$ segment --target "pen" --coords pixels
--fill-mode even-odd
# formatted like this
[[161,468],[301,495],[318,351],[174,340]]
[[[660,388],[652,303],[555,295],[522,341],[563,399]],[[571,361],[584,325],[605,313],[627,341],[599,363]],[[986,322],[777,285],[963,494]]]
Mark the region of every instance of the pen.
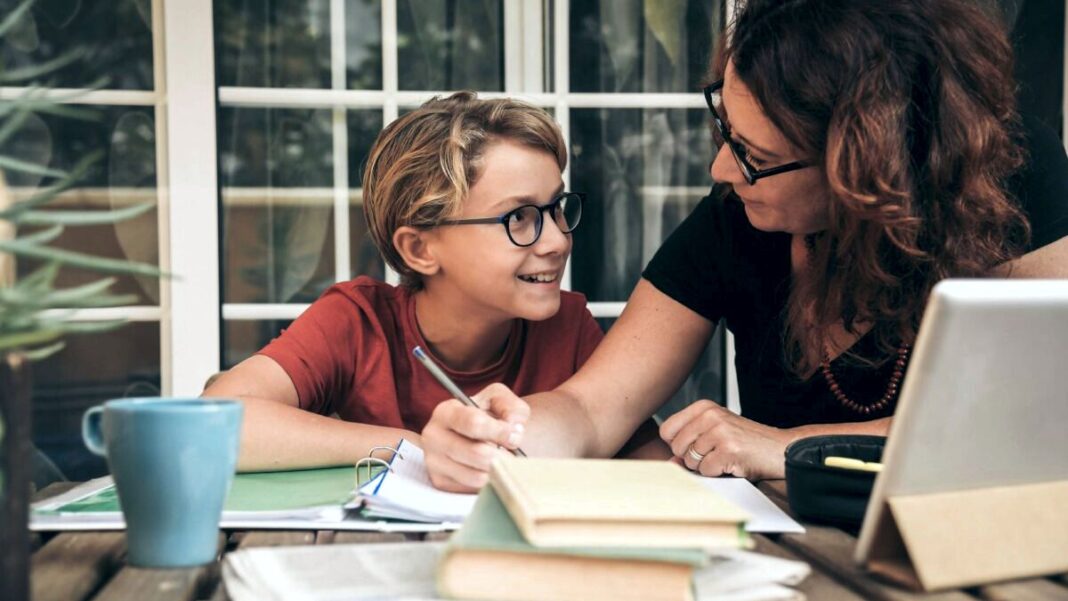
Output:
[[[429,357],[419,345],[412,349],[413,354],[419,361],[449,393],[462,402],[467,405],[478,409],[482,409],[476,402],[465,394]],[[517,448],[509,451],[514,455],[524,457],[528,456],[521,449]]]

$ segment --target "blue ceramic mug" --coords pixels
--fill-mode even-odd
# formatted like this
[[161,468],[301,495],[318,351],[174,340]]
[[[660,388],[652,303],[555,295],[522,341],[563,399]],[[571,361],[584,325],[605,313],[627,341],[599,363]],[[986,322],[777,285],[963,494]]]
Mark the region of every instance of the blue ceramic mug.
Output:
[[216,556],[219,524],[223,505],[235,472],[243,407],[239,401],[189,398],[133,398],[113,400],[89,409],[83,417],[82,432],[86,446],[93,452],[106,457],[116,486],[127,529],[128,563],[142,567],[185,567],[210,563]]

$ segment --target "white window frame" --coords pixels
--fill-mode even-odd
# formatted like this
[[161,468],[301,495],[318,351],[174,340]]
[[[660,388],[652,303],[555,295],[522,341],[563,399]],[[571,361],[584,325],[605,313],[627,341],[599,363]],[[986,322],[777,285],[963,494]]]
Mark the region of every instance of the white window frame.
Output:
[[[383,110],[383,126],[395,119],[401,107],[415,108],[434,95],[447,94],[447,90],[399,91],[396,26],[397,0],[383,0],[381,4],[381,23],[383,86],[381,91],[346,90],[345,77],[344,0],[330,0],[332,73],[330,89],[272,89],[223,86],[219,88],[219,105],[227,107],[326,108],[333,110],[334,169],[335,279],[340,282],[350,277],[348,213],[349,209],[348,166],[346,159],[347,147],[346,110],[374,108]],[[596,93],[571,93],[569,87],[569,0],[553,0],[553,13],[553,92],[544,92],[544,50],[542,42],[546,20],[542,0],[504,0],[505,90],[499,93],[479,92],[482,97],[514,96],[542,107],[554,109],[566,141],[570,140],[569,110],[575,108],[704,108],[704,101],[698,94]],[[222,321],[295,319],[308,304],[246,303],[223,303],[221,310]],[[589,307],[594,317],[615,318],[621,314],[626,302],[590,302]],[[187,354],[175,349],[175,374]],[[570,289],[570,261],[562,281],[564,289]],[[396,274],[387,269],[387,280],[396,283]],[[210,338],[218,341],[220,322]],[[570,183],[569,171],[564,172],[565,185]],[[190,384],[197,384],[204,379],[198,375]],[[176,378],[176,389],[184,384]],[[174,210],[185,210],[175,205]]]
[[[153,91],[56,89],[48,94],[61,101],[87,105],[152,107],[155,121],[160,268],[176,277],[162,280],[160,306],[132,306],[78,310],[72,318],[78,321],[124,320],[160,323],[161,384],[164,395],[198,395],[206,378],[221,368],[221,331],[224,321],[294,319],[307,304],[220,304],[219,208],[216,151],[213,0],[152,0]],[[331,0],[331,89],[271,89],[224,87],[217,91],[222,107],[331,108],[334,157],[333,187],[327,192],[334,209],[336,280],[350,277],[348,161],[339,159],[347,155],[346,109],[382,109],[384,125],[396,119],[400,107],[414,107],[441,91],[400,92],[398,84],[397,0],[381,0],[383,89],[379,91],[345,90],[345,0]],[[516,96],[542,107],[554,109],[566,140],[570,140],[570,108],[704,108],[703,100],[697,94],[582,94],[569,91],[569,0],[552,0],[553,54],[549,58],[542,42],[547,24],[542,0],[504,0],[505,92],[482,96]],[[739,408],[732,336],[727,337],[727,405],[734,409]],[[626,302],[595,302],[588,305],[595,317],[618,318]],[[543,90],[545,60],[553,61],[553,93]],[[1068,132],[1068,60],[1065,64],[1064,131]],[[0,98],[13,98],[23,91],[18,88],[0,88]],[[727,0],[726,20],[731,21],[736,2]],[[570,289],[570,263],[562,283]],[[397,274],[387,271],[387,279],[395,283]]]

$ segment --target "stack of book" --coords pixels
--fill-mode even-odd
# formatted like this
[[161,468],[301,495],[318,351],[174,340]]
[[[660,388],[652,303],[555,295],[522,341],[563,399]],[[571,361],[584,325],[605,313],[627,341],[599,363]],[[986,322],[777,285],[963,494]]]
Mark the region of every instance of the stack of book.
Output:
[[709,562],[709,550],[752,546],[744,527],[746,514],[704,487],[680,466],[666,462],[565,459],[521,459],[506,457],[493,464],[489,486],[482,490],[469,517],[447,546],[438,571],[438,592],[448,598],[507,601],[570,600],[638,600],[691,601],[694,597],[694,571]]

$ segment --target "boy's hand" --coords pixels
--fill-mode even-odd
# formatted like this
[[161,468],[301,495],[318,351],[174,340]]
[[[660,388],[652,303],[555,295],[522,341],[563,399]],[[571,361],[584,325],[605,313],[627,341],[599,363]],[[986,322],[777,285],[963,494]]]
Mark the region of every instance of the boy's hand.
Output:
[[506,452],[500,448],[515,449],[521,445],[526,422],[530,414],[529,405],[502,384],[492,384],[471,398],[486,411],[468,406],[455,399],[444,401],[437,406],[421,434],[427,470],[434,486],[443,490],[457,492],[473,492],[486,484],[491,463],[498,454]]

